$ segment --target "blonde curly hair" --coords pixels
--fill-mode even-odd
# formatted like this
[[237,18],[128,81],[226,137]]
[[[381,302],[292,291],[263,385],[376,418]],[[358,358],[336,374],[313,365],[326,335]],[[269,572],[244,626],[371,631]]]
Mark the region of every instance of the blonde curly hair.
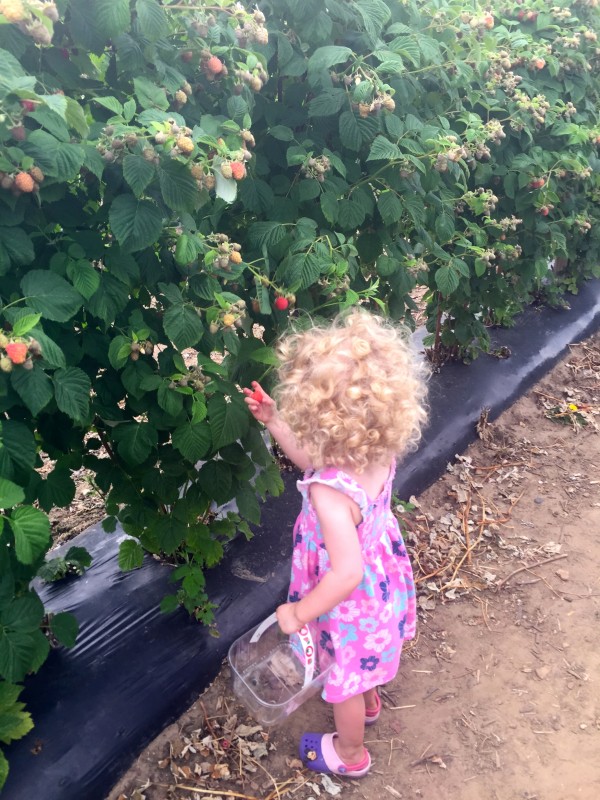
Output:
[[316,325],[306,330],[284,336],[277,348],[280,365],[278,371],[279,383],[274,393],[281,417],[290,427],[298,442],[307,452],[315,469],[331,466],[352,468],[359,474],[370,464],[387,462],[417,445],[427,416],[425,368],[411,348],[407,332],[366,311],[358,309],[338,316],[328,327]]

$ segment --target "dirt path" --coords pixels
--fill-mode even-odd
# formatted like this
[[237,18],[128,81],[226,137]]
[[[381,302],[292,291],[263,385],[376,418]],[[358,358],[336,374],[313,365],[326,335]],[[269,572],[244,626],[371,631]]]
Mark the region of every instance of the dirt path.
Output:
[[325,781],[298,768],[296,744],[302,731],[332,729],[332,717],[326,704],[315,698],[290,717],[287,724],[268,733],[251,729],[253,724],[232,696],[227,666],[198,702],[144,751],[106,800],[147,800],[287,797],[297,800],[322,797],[480,800],[597,800],[600,793],[600,437],[595,426],[600,420],[600,334],[574,348],[554,370],[492,425],[482,425],[482,436],[448,473],[419,498],[419,506],[405,518],[420,588],[419,638],[406,649],[397,679],[385,687],[382,719],[367,735],[375,766],[363,781]]

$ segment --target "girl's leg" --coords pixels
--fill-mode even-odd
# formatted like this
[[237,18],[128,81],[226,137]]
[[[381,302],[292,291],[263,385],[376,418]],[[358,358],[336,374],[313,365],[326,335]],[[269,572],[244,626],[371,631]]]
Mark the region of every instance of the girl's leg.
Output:
[[364,738],[365,716],[365,700],[363,695],[359,694],[339,703],[333,704],[334,717],[336,729],[338,735],[334,740],[334,747],[341,760],[347,765],[355,765],[361,763],[365,758]]
[[365,705],[367,709],[375,710],[378,706],[377,697],[377,692],[375,688],[365,691],[363,694]]

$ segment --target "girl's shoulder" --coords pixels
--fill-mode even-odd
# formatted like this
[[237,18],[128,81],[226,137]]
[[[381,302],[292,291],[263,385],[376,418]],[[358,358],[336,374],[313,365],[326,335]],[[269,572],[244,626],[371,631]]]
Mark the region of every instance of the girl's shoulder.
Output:
[[312,485],[318,484],[328,486],[348,496],[358,504],[361,509],[375,502],[382,494],[391,482],[395,472],[395,461],[390,465],[374,465],[363,472],[358,474],[346,469],[334,467],[327,467],[317,470],[310,470],[305,473],[304,479],[297,484],[301,492],[308,494]]

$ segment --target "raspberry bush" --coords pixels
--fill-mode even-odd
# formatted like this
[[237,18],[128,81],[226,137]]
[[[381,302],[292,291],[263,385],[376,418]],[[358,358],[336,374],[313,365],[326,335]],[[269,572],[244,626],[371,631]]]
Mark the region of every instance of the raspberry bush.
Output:
[[[362,301],[412,325],[414,288],[424,285],[432,354],[469,356],[488,345],[487,325],[509,322],[534,297],[559,302],[562,291],[599,272],[598,0],[508,0],[492,5],[444,0],[280,0],[276,3],[188,2],[149,0],[0,0],[0,509],[0,742],[26,734],[32,723],[19,700],[19,682],[42,665],[52,643],[74,644],[78,626],[69,614],[47,615],[31,583],[33,576],[52,578],[85,569],[87,557],[80,552],[44,563],[51,539],[47,512],[74,498],[73,471],[88,467],[106,500],[108,533],[120,523],[131,538],[121,543],[119,561],[124,570],[138,567],[146,550],[173,563],[174,592],[162,602],[166,612],[182,605],[200,620],[209,621],[213,611],[204,590],[204,569],[218,562],[228,539],[260,522],[259,498],[281,490],[279,475],[257,427],[246,412],[238,387],[265,377],[273,363],[272,339],[298,309],[325,316]],[[0,757],[0,785],[8,767]]]

